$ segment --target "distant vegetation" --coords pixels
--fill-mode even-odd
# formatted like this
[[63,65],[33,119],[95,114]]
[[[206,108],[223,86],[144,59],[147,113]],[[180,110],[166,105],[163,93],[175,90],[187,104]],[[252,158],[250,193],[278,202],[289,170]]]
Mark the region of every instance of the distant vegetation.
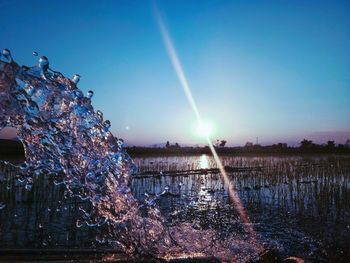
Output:
[[[348,140],[343,144],[337,144],[333,141],[329,141],[324,144],[316,144],[310,140],[304,139],[300,142],[300,146],[294,147],[288,146],[287,143],[279,143],[271,145],[263,146],[259,144],[253,144],[252,142],[248,142],[243,146],[229,147],[225,147],[227,141],[223,140],[216,140],[213,144],[219,154],[310,154],[314,153],[316,154],[321,153],[350,154],[350,140]],[[200,147],[198,146],[185,146],[181,147],[177,142],[172,144],[168,140],[164,147],[143,147],[135,146],[126,148],[128,153],[132,155],[145,155],[149,154],[156,155],[179,155],[202,154],[211,154],[209,146]]]
[[[218,153],[227,155],[234,154],[320,154],[324,153],[345,154],[350,154],[350,140],[348,140],[343,144],[337,144],[333,141],[329,141],[324,144],[315,144],[312,140],[303,139],[298,147],[293,147],[289,146],[285,143],[281,143],[265,146],[248,142],[243,146],[227,147],[225,140],[216,140],[213,144]],[[130,147],[126,147],[127,152],[132,156],[135,155],[185,155],[208,154],[212,154],[208,146],[201,147],[197,146],[180,146],[178,142],[172,143],[168,141],[163,147],[159,146],[151,147],[142,147],[136,146]],[[4,160],[8,159],[24,157],[24,150],[21,141],[5,140],[0,139],[0,159]]]

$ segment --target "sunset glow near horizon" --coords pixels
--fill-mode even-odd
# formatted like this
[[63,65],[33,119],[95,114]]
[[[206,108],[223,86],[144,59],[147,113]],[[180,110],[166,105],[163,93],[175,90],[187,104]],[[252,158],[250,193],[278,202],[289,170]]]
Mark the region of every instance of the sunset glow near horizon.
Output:
[[[228,145],[241,145],[258,137],[260,143],[297,142],[305,137],[320,143],[333,139],[342,144],[350,135],[350,109],[348,102],[350,95],[350,81],[348,72],[350,67],[350,3],[346,1],[329,2],[311,1],[295,1],[288,3],[273,1],[268,3],[212,0],[180,2],[158,1],[157,5],[166,15],[164,19],[183,64],[199,110],[204,118],[211,121],[211,139],[225,139]],[[111,120],[113,134],[124,139],[128,145],[150,145],[167,141],[191,144],[205,144],[205,139],[194,132],[198,127],[191,108],[183,94],[163,46],[158,27],[153,15],[151,1],[92,1],[87,5],[82,2],[6,1],[0,3],[2,12],[0,33],[2,48],[9,48],[18,63],[28,65],[37,64],[37,58],[32,55],[33,50],[49,58],[51,67],[70,77],[77,73],[82,76],[79,86],[85,93],[90,89],[95,92],[93,103],[95,110],[103,110],[105,118]],[[0,137],[7,137],[3,130]]]

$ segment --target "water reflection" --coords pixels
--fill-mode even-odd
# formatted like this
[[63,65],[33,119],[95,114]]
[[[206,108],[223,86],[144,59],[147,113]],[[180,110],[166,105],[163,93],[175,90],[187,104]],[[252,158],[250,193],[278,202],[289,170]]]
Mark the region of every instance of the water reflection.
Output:
[[[249,212],[259,238],[264,245],[275,247],[287,255],[293,255],[312,258],[318,255],[329,244],[343,252],[344,245],[350,244],[350,157],[345,157],[261,157],[222,157],[224,166],[246,167],[261,166],[262,171],[229,172],[229,176],[236,186],[236,190]],[[184,171],[203,168],[201,160],[212,168],[215,164],[211,156],[202,156],[188,157],[140,158],[134,159],[140,171],[150,171],[146,176],[133,178],[130,185],[134,195],[142,203],[159,206],[168,226],[172,226],[186,222],[220,233],[222,238],[233,235],[240,237],[246,234],[241,222],[229,198],[228,193],[218,174],[207,171],[192,174],[185,172],[180,175],[166,174],[168,170]],[[7,205],[0,210],[0,246],[28,246],[41,239],[43,246],[74,246],[78,247],[91,246],[91,237],[86,230],[86,225],[76,228],[77,216],[81,200],[64,200],[61,191],[62,187],[51,182],[44,190],[40,190],[34,185],[32,190],[23,192],[23,188],[18,188],[19,181],[14,170],[12,182],[8,180],[9,171],[1,170],[0,175],[0,202]],[[57,199],[64,201],[57,206]],[[6,187],[11,187],[10,196]],[[160,171],[164,172],[161,176]]]
[[[227,156],[221,158],[224,166],[239,167],[263,167],[262,171],[229,172],[229,178],[233,181],[240,198],[251,215],[252,223],[257,231],[258,237],[266,247],[272,245],[287,254],[298,255],[302,257],[313,257],[328,244],[339,247],[349,244],[350,228],[346,227],[350,224],[350,161],[349,157],[320,156],[306,157],[237,157]],[[156,201],[169,224],[175,224],[179,222],[198,222],[201,227],[212,229],[221,233],[223,237],[234,234],[246,234],[237,213],[231,203],[226,187],[222,182],[219,174],[206,171],[194,174],[186,173],[180,176],[171,174],[166,175],[166,171],[173,170],[206,169],[215,168],[215,163],[211,156],[201,155],[202,156],[134,159],[137,164],[141,164],[140,171],[164,171],[162,176],[148,176],[141,178],[133,178],[132,183],[133,194],[140,200],[144,199],[143,194],[146,191],[156,194],[161,193],[167,188],[169,193]]]
[[209,169],[209,160],[207,155],[206,154],[202,154],[200,157],[200,162],[199,160],[200,166],[200,168],[203,169]]

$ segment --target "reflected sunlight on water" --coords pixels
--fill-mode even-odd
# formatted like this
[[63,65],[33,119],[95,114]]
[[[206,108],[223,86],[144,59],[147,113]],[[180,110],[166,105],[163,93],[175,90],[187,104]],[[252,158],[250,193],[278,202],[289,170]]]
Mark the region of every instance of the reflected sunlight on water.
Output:
[[202,154],[200,157],[200,162],[199,160],[200,166],[200,168],[203,169],[209,169],[209,160],[207,155],[206,154]]

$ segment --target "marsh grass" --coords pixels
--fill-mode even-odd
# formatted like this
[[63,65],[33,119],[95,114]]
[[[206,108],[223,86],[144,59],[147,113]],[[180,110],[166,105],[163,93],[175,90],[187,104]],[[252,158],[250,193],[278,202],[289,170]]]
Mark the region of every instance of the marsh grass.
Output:
[[[261,167],[261,170],[250,170],[228,174],[249,214],[260,241],[264,246],[277,248],[283,254],[336,262],[346,262],[350,257],[350,156],[324,156],[266,157],[222,157],[223,166],[238,167]],[[81,199],[67,198],[63,187],[55,184],[54,179],[47,176],[36,176],[32,189],[28,190],[22,185],[16,169],[8,165],[0,164],[0,202],[6,206],[0,210],[0,247],[89,247],[96,247],[96,234],[93,229],[77,226],[80,215],[79,207],[87,208]],[[238,216],[228,197],[227,190],[217,173],[210,173],[176,176],[152,176],[152,172],[180,171],[201,169],[201,156],[185,157],[134,158],[139,173],[150,172],[146,177],[132,179],[130,184],[134,195],[142,204],[145,199],[145,192],[154,195],[164,193],[157,199],[157,203],[166,219],[169,226],[182,222],[191,222],[194,227],[217,230],[223,239],[230,235],[246,235]],[[206,157],[209,168],[215,168],[216,164],[211,157]]]

